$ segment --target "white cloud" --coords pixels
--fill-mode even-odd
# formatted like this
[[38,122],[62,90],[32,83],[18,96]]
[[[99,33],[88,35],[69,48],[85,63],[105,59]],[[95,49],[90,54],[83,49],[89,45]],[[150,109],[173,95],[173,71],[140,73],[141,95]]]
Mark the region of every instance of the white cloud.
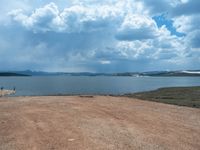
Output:
[[128,14],[127,14],[121,26],[118,30],[118,32],[116,36],[117,39],[127,41],[137,40],[150,39],[155,38],[157,35],[157,29],[158,29],[155,22],[150,17],[142,15]]
[[192,15],[186,16],[188,15],[182,15],[174,18],[174,26],[177,30],[179,32],[186,33],[196,30],[196,29],[200,29],[200,25],[199,27],[200,21],[200,14],[198,15]]
[[200,14],[195,14],[193,15],[182,15],[174,18],[174,26],[177,30],[179,32],[185,33],[186,35],[184,41],[186,42],[187,46],[187,48],[200,48],[200,39],[199,35],[200,27]]
[[104,65],[110,64],[112,63],[108,60],[101,60],[100,63]]
[[51,3],[41,8],[36,9],[30,16],[28,16],[20,9],[14,10],[8,13],[14,20],[20,23],[25,27],[28,29],[35,31],[33,32],[41,31],[45,32],[48,31],[55,30],[55,29],[59,31],[62,28],[63,24],[61,19],[59,16],[59,11],[57,7],[54,3]]
[[[75,70],[89,71],[99,71],[118,70],[120,66],[122,70],[131,70],[143,68],[144,69],[160,67],[172,68],[179,67],[192,66],[194,60],[200,62],[198,55],[200,57],[199,48],[199,16],[196,9],[195,14],[191,12],[180,14],[174,12],[182,5],[190,4],[191,0],[187,1],[175,0],[177,1],[165,0],[161,1],[145,0],[141,1],[137,0],[104,0],[100,1],[94,0],[74,1],[54,0],[49,4],[49,0],[45,0],[40,3],[27,0],[22,8],[17,4],[8,12],[11,19],[10,23],[6,26],[0,25],[0,51],[1,57],[0,64],[7,62],[12,58],[14,65],[10,61],[10,68],[17,65],[19,69],[31,66],[30,69],[45,70],[65,70],[75,68]],[[173,24],[177,31],[185,33],[184,37],[173,36],[166,26],[158,28],[155,21],[152,19],[153,15],[166,13],[167,17],[174,21]],[[185,61],[184,66],[180,64]],[[53,65],[51,60],[55,60]],[[24,8],[28,6],[31,8]],[[12,44],[9,43],[13,40]]]
[[51,3],[43,7],[37,9],[30,15],[29,16],[24,13],[21,9],[11,11],[9,14],[14,20],[19,22],[20,23],[28,29],[35,31],[40,31],[47,32],[45,31],[68,32],[77,32],[92,31],[100,29],[106,27],[110,25],[114,26],[114,23],[119,23],[118,21],[124,16],[123,11],[118,9],[118,7],[112,6],[104,5],[97,7],[92,7],[80,5],[76,5],[66,8],[62,11],[59,11],[58,8],[55,3]]

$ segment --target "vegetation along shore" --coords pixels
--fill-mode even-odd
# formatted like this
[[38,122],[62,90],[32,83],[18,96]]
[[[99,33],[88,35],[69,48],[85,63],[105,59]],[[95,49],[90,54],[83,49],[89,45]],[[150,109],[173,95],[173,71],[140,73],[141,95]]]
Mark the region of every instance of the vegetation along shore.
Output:
[[200,86],[196,86],[198,87],[176,87],[162,88],[152,91],[142,92],[130,94],[126,94],[123,96],[126,96],[139,99],[151,101],[164,103],[177,105],[181,106],[185,106],[192,107],[200,108]]

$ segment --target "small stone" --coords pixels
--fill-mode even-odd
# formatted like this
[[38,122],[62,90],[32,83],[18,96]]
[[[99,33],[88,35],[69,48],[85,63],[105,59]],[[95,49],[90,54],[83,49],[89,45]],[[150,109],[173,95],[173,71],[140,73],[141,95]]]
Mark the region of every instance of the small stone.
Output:
[[75,140],[76,139],[68,139],[69,142],[71,142]]

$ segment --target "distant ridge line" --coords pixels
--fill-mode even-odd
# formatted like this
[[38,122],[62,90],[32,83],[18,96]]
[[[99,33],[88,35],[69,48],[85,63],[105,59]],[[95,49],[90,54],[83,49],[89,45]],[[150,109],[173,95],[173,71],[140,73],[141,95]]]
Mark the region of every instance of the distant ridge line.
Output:
[[190,70],[172,71],[158,71],[140,72],[131,72],[113,73],[100,73],[82,72],[79,73],[75,72],[47,72],[37,71],[33,71],[27,70],[29,71],[22,71],[4,72],[0,72],[0,76],[126,76],[141,77],[145,76],[154,77],[169,77],[173,76],[178,77],[180,76],[181,77],[187,76],[200,77],[200,70]]

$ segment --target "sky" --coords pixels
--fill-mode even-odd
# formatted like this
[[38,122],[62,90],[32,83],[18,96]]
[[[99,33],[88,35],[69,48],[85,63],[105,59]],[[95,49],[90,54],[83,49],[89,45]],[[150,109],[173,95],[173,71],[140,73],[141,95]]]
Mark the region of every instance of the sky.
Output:
[[13,71],[26,70],[56,72],[128,72],[145,71],[168,70],[189,70],[200,69],[200,0],[50,0],[1,0],[0,9],[0,71]]

